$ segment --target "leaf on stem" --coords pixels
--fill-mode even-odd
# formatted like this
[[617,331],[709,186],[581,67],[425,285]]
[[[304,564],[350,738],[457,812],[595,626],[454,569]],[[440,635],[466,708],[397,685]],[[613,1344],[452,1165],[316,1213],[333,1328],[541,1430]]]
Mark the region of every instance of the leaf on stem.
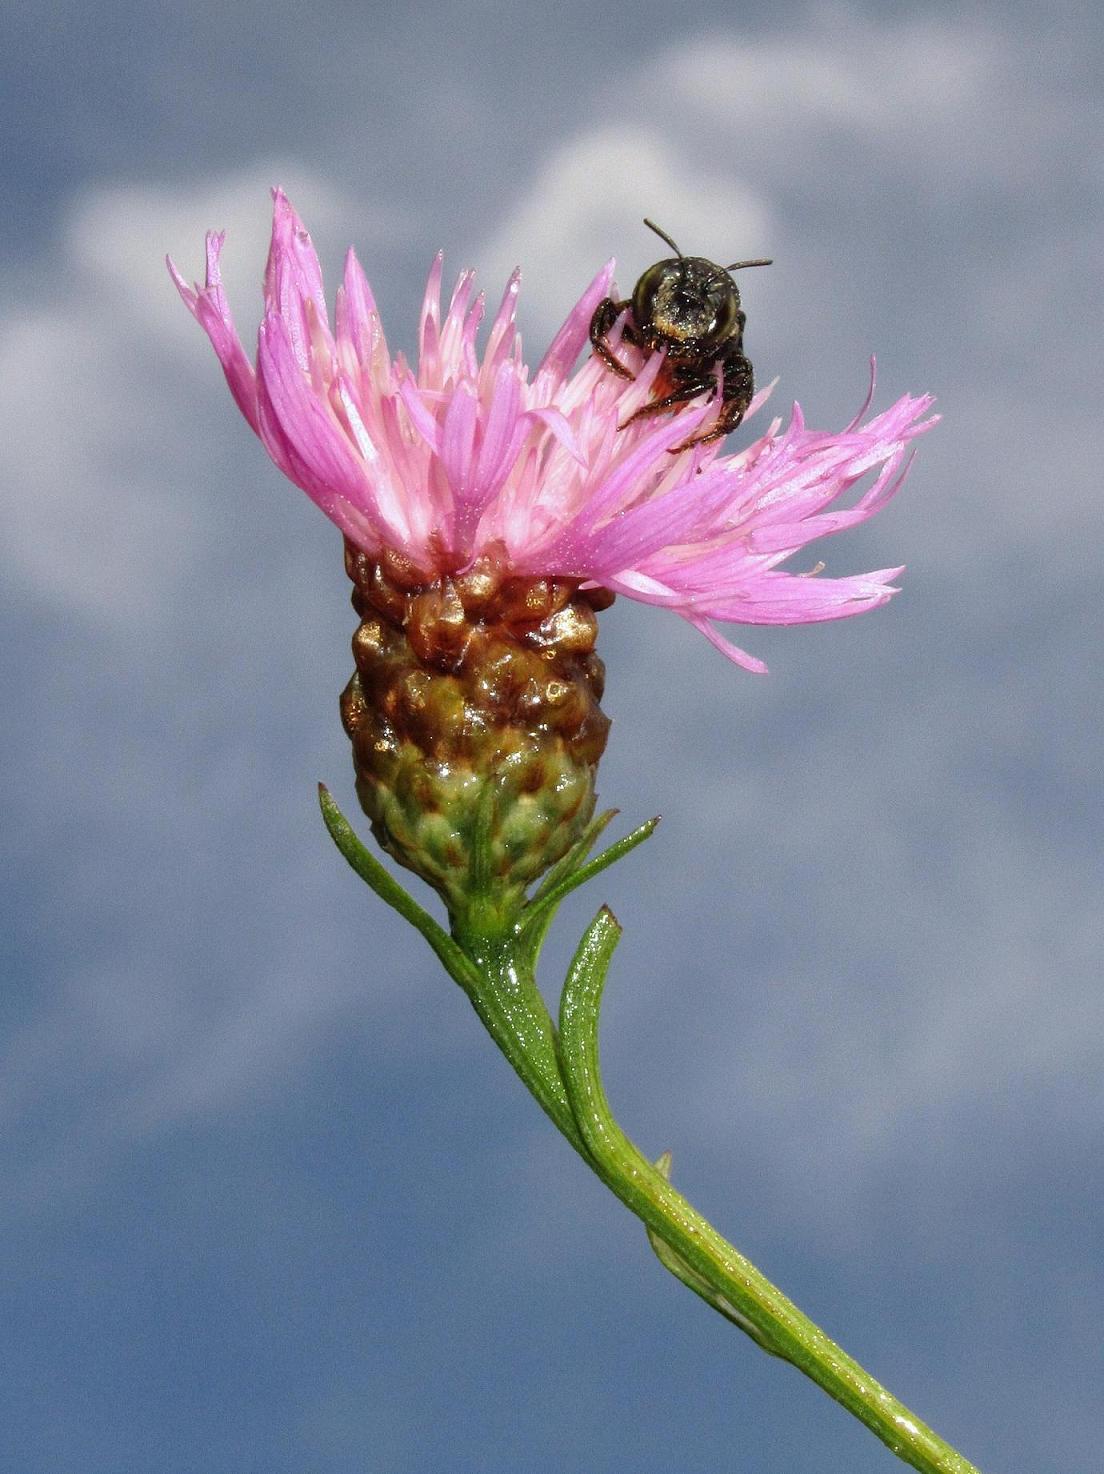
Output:
[[328,830],[337,847],[351,867],[379,897],[394,909],[424,937],[450,975],[468,993],[479,979],[472,962],[438,922],[415,901],[373,854],[363,845],[324,784],[318,786],[321,811]]
[[548,870],[530,900],[531,906],[541,901],[552,888],[582,865],[598,837],[618,813],[617,809],[611,808],[594,817],[581,836],[562,858]]
[[[761,1332],[722,1295],[718,1292],[649,1226],[644,1224],[650,1245],[660,1263],[683,1284],[729,1321],[752,1338],[761,1349],[772,1355],[782,1356]],[[665,1180],[669,1181],[672,1158],[670,1151],[664,1151],[654,1164]]]
[[612,809],[595,820],[583,838],[549,874],[522,914],[521,935],[530,948],[531,958],[535,961],[549,926],[564,898],[573,891],[611,866],[651,836],[659,822],[659,816],[647,820],[628,835],[615,842],[587,864],[582,863],[598,835],[617,811]]
[[559,1017],[561,1066],[571,1107],[589,1147],[593,1138],[595,1154],[619,1155],[625,1148],[635,1152],[612,1116],[602,1086],[598,1053],[598,1039],[601,1002],[609,964],[621,934],[621,928],[609,907],[603,906],[585,931],[568,970],[561,996]]

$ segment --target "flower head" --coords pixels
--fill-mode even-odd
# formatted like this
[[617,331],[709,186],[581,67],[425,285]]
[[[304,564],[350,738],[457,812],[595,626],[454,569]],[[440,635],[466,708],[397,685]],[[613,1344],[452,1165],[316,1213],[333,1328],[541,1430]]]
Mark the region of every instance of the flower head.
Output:
[[[476,341],[485,311],[470,270],[461,274],[442,318],[440,255],[430,272],[422,309],[417,367],[390,355],[368,281],[350,249],[331,326],[315,248],[289,200],[277,189],[255,368],[244,353],[219,276],[223,234],[208,233],[206,285],[190,288],[170,263],[180,295],[213,342],[235,401],[279,468],[322,508],[354,547],[371,557],[398,553],[428,580],[492,563],[506,576],[563,577],[674,610],[747,670],[766,668],[713,630],[711,620],[752,624],[795,624],[844,617],[887,602],[900,567],[836,579],[810,577],[779,566],[810,541],[865,521],[901,485],[910,441],[930,425],[930,397],[904,396],[886,411],[866,419],[870,398],[842,433],[809,431],[796,403],[786,429],[776,419],[758,439],[735,455],[721,455],[717,443],[670,453],[717,409],[706,395],[672,415],[625,422],[647,399],[663,367],[663,354],[619,348],[637,377],[627,384],[591,356],[574,372],[595,307],[610,289],[614,263],[608,263],[580,297],[532,377],[523,361],[515,317],[520,275],[512,275],[480,351]],[[848,506],[841,497],[868,476],[872,484]]]

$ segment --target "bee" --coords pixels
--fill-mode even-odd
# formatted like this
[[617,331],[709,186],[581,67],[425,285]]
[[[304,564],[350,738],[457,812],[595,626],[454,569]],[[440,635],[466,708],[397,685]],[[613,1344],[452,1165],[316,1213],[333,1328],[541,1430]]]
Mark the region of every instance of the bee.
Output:
[[612,372],[628,380],[636,376],[614,353],[606,338],[620,315],[627,312],[621,339],[648,352],[667,350],[662,388],[666,390],[637,410],[620,428],[642,417],[673,410],[707,391],[717,391],[717,370],[722,371],[721,408],[714,423],[671,449],[674,453],[722,438],[740,424],[754,393],[753,367],[743,352],[743,333],[746,317],[731,273],[742,268],[772,264],[769,259],[739,261],[723,267],[702,257],[684,256],[672,238],[647,218],[643,223],[672,248],[676,256],[656,262],[639,277],[630,299],[619,301],[607,297],[599,303],[590,321],[589,336],[593,350]]

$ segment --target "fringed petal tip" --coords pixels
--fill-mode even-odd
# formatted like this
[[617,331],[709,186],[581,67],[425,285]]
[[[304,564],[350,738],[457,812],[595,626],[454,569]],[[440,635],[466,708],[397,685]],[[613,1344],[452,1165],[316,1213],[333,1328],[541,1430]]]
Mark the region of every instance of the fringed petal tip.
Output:
[[165,262],[171,277],[180,295],[193,314],[199,298],[205,293],[221,288],[220,258],[226,237],[226,231],[206,231],[205,238],[205,282],[203,286],[198,283],[189,285],[170,255],[165,255]]
[[206,234],[206,274],[204,286],[189,286],[169,256],[165,258],[169,272],[179,294],[193,316],[206,333],[218,358],[235,402],[255,433],[260,434],[258,415],[255,374],[241,343],[221,281],[220,258],[226,232],[212,232]]
[[706,620],[689,615],[683,615],[702,635],[732,663],[753,674],[768,674],[768,667],[765,662],[739,647],[722,635]]
[[199,291],[198,285],[190,285],[176,266],[171,256],[167,253],[164,259],[171,278],[182,300],[193,314]]

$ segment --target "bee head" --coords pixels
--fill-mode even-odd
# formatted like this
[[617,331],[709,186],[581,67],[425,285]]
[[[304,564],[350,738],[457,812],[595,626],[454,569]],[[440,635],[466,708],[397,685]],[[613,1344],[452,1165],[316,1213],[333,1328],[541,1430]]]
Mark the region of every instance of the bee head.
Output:
[[641,275],[632,291],[632,312],[637,325],[647,338],[676,352],[681,344],[700,354],[720,349],[743,329],[739,290],[730,273],[740,267],[770,263],[761,260],[739,262],[725,268],[705,258],[683,256],[674,241],[650,221],[644,222],[676,251],[676,255],[657,262]]

